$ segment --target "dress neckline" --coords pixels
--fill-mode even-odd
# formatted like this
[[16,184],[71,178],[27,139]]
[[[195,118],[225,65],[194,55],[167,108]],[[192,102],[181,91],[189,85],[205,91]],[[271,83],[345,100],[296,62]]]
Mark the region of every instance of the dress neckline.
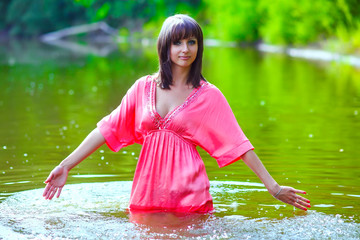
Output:
[[183,103],[177,106],[172,110],[170,111],[163,117],[159,114],[156,108],[156,91],[157,83],[155,78],[151,78],[150,97],[150,102],[151,106],[150,109],[155,119],[155,123],[156,127],[161,128],[165,128],[167,123],[179,112],[183,109],[192,101],[199,91],[200,90],[202,89],[206,82],[203,80],[201,80],[200,85],[199,87],[193,89],[191,92],[187,97]]

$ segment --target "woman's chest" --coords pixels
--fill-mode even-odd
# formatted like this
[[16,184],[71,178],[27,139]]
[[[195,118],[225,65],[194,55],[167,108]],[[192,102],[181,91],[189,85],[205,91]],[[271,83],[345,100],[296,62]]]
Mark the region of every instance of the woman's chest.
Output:
[[157,95],[155,95],[155,89],[151,89],[156,86],[149,85],[147,91],[137,109],[136,117],[137,125],[142,132],[147,132],[152,130],[165,129],[171,130],[181,134],[192,134],[190,133],[194,128],[196,129],[201,123],[203,115],[201,112],[205,109],[202,101],[198,98],[201,94],[201,88],[177,94],[170,94],[166,91],[162,91]]

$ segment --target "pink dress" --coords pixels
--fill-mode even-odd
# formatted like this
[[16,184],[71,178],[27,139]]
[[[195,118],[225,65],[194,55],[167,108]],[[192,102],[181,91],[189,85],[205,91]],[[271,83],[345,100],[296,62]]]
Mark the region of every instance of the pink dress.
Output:
[[213,210],[212,198],[209,192],[210,183],[206,173],[204,164],[196,149],[196,145],[206,150],[216,160],[220,168],[239,160],[241,155],[254,148],[242,131],[236,120],[226,99],[216,87],[208,82],[202,81],[201,86],[193,90],[184,103],[169,113],[163,118],[157,113],[155,105],[156,83],[152,76],[147,76],[139,79],[128,91],[121,103],[112,113],[105,117],[96,125],[104,137],[109,148],[113,151],[118,151],[122,148],[136,142],[142,146],[134,177],[129,206],[129,211],[159,211],[182,212],[209,212]]

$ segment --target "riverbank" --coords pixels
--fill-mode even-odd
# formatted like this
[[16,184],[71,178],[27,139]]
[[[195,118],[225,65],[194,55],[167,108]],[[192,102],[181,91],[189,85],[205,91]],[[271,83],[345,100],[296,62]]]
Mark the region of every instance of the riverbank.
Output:
[[[10,63],[23,61],[20,59],[27,59],[26,54],[27,50],[19,51],[19,48],[25,47],[30,44],[31,45],[45,44],[67,50],[73,53],[81,55],[94,55],[104,57],[118,50],[118,46],[124,44],[136,46],[136,48],[147,47],[156,45],[156,38],[146,38],[138,36],[133,36],[107,35],[102,34],[98,36],[94,34],[85,38],[79,42],[79,38],[63,38],[51,40],[43,37],[39,37],[34,39],[24,39],[10,38],[2,33],[0,39],[0,43],[4,46],[8,46],[7,49],[12,49],[11,45],[15,45],[16,53],[8,58],[11,59]],[[274,45],[261,42],[255,43],[241,43],[233,41],[223,41],[215,39],[205,39],[204,42],[205,46],[209,47],[242,48],[256,48],[258,51],[271,53],[284,54],[296,58],[301,58],[315,61],[330,62],[334,62],[352,66],[356,68],[360,68],[360,54],[347,54],[342,52],[332,51],[323,48],[324,44],[313,44],[301,47]],[[22,44],[15,44],[16,41]]]

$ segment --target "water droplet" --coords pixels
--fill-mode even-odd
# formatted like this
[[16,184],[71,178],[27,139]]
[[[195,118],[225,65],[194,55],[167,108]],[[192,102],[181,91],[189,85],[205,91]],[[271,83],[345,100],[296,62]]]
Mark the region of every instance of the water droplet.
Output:
[[276,118],[274,117],[269,117],[269,121],[276,121]]
[[74,90],[70,89],[68,92],[69,95],[74,95],[75,91],[74,93]]
[[54,73],[49,73],[48,78],[49,80],[53,80],[54,78]]
[[343,149],[339,149],[339,152],[343,152],[345,150]]
[[104,150],[100,150],[100,153],[104,153]]
[[358,115],[358,111],[356,109],[354,112],[354,115]]
[[57,144],[56,148],[59,149],[59,146]]
[[309,138],[313,138],[313,134],[309,134]]
[[134,156],[135,154],[135,152],[132,152],[131,155]]
[[13,66],[16,62],[14,58],[9,58],[8,61],[9,66]]
[[97,86],[93,86],[92,89],[93,92],[97,92],[98,89]]
[[24,156],[27,157],[29,155],[26,153],[24,153]]
[[104,160],[104,156],[101,156],[101,160]]
[[3,149],[7,149],[7,146],[3,146]]
[[260,103],[261,106],[264,106],[266,103],[263,99]]
[[126,154],[127,154],[127,151],[124,151],[121,153]]
[[63,126],[62,128],[63,130],[67,130],[67,126]]

